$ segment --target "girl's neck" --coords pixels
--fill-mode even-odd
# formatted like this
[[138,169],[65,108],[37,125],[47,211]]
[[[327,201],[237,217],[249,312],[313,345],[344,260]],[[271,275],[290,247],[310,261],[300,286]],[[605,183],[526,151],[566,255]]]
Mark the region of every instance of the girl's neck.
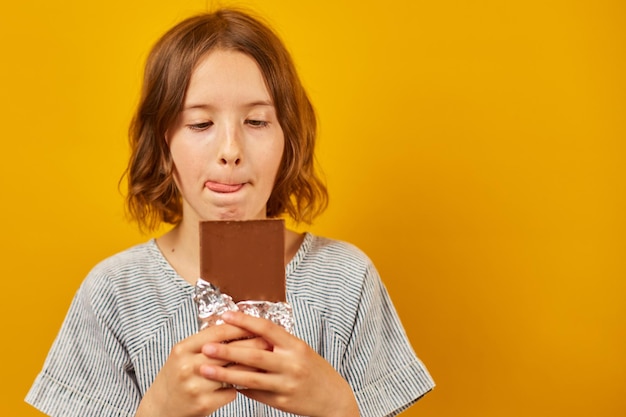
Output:
[[191,284],[195,284],[199,276],[199,233],[198,225],[189,224],[184,221],[160,237],[156,239],[157,244],[163,255],[170,264],[179,275]]

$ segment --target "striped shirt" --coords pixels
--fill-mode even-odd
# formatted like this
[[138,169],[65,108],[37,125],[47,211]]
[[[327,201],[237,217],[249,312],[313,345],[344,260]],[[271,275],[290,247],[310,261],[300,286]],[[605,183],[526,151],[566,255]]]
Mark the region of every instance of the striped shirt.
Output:
[[[26,401],[44,413],[54,417],[103,416],[133,416],[144,394],[165,362],[175,344],[198,331],[197,310],[192,298],[194,288],[176,273],[160,252],[154,239],[111,257],[97,265],[89,274],[75,295],[65,320],[41,371],[26,397]],[[350,384],[357,400],[362,416],[383,416],[394,415],[407,408],[434,386],[431,376],[413,351],[386,290],[370,260],[359,250],[350,244],[307,234],[296,255],[286,267],[287,300],[294,307],[295,335],[307,343],[333,366]],[[238,394],[237,399],[215,412],[212,416],[292,416]]]

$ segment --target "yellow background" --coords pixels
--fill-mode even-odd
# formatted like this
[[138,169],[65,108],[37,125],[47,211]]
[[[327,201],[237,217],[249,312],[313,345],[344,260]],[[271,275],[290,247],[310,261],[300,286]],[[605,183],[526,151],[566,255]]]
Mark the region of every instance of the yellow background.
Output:
[[[626,6],[622,0],[414,1],[325,0],[315,1],[260,0],[236,3],[253,8],[269,19],[288,44],[319,113],[321,128],[319,155],[333,198],[328,212],[309,230],[356,243],[374,259],[395,301],[413,345],[439,386],[406,415],[451,416],[626,416],[626,168]],[[76,288],[91,267],[105,257],[147,238],[125,221],[117,183],[127,159],[126,130],[138,93],[143,61],[154,40],[177,21],[207,7],[205,0],[15,1],[4,2],[0,16],[2,162],[0,166],[2,237],[2,388],[0,416],[38,416],[22,399],[42,364]]]

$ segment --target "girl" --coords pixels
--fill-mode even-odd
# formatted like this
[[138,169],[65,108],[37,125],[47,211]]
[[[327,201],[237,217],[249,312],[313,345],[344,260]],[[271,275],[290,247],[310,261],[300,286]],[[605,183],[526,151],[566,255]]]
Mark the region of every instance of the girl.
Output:
[[[93,269],[79,289],[42,370],[26,400],[50,416],[283,416],[291,414],[314,416],[387,416],[403,411],[434,386],[430,376],[413,351],[387,293],[373,265],[361,251],[346,243],[285,230],[285,255],[287,295],[295,316],[295,336],[267,320],[231,312],[223,315],[224,324],[199,331],[192,293],[199,274],[199,221],[259,219],[288,215],[298,222],[310,222],[326,207],[327,191],[314,170],[315,114],[284,45],[265,24],[240,11],[222,10],[184,20],[159,39],[148,58],[141,101],[130,130],[132,153],[127,171],[129,212],[142,228],[152,229],[163,221],[175,225],[168,233],[107,259]],[[248,387],[239,392],[229,384]]]

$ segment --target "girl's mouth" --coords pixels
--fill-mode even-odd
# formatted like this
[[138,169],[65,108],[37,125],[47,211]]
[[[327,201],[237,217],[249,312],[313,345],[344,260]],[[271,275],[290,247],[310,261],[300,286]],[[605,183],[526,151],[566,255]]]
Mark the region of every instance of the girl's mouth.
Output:
[[218,182],[210,181],[205,182],[205,187],[214,192],[221,193],[233,193],[239,191],[244,185],[244,183],[232,184],[227,184]]

